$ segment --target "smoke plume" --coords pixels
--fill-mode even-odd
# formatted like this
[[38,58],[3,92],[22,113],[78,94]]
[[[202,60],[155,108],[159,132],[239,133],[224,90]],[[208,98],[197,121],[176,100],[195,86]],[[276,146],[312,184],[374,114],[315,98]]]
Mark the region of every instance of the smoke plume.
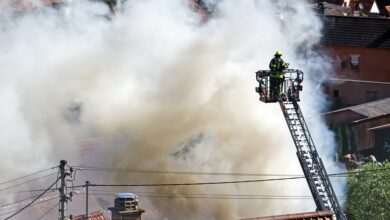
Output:
[[[0,23],[0,60],[2,68],[0,77],[1,125],[0,151],[3,156],[0,167],[1,179],[5,180],[58,164],[59,159],[66,159],[72,165],[120,168],[142,170],[288,174],[302,175],[291,138],[278,105],[260,103],[254,89],[256,85],[254,74],[258,69],[267,69],[269,61],[276,50],[281,50],[292,68],[302,69],[305,73],[302,109],[309,114],[309,127],[313,129],[315,141],[324,153],[331,156],[334,148],[333,138],[317,115],[326,105],[317,85],[327,76],[328,63],[311,49],[319,40],[321,28],[320,22],[304,0],[280,1],[260,0],[230,1],[203,1],[213,12],[206,21],[190,7],[187,0],[162,1],[158,0],[129,0],[124,2],[116,16],[111,15],[108,7],[100,1],[69,1],[60,8],[44,7],[34,0],[35,7],[18,12],[8,4],[3,4]],[[140,198],[140,205],[146,209],[145,219],[230,219],[309,211],[315,210],[314,202],[310,198],[306,200],[293,200],[189,198]],[[210,186],[196,186],[145,188],[112,188],[103,190],[160,193],[180,195],[224,194],[235,195],[310,195],[306,180],[297,180]],[[204,175],[103,173],[80,171],[77,176],[79,183],[89,179],[93,183],[175,183],[253,179],[261,177]],[[113,196],[94,195],[99,202],[91,204],[91,209],[100,209],[112,205]],[[84,198],[76,198],[69,205],[69,213],[83,213]],[[47,186],[48,182],[39,182],[36,186]],[[9,196],[8,200],[15,201],[17,196]]]

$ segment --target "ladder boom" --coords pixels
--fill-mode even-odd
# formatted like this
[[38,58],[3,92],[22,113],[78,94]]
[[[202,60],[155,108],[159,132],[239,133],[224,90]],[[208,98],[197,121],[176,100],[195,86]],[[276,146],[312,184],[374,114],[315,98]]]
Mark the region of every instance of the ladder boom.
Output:
[[[298,104],[299,98],[299,93],[302,89],[301,83],[303,80],[303,72],[299,70],[286,70],[284,83],[283,82],[284,99],[277,100],[280,106],[297,151],[296,153],[306,179],[315,203],[318,211],[323,211],[330,210],[334,212],[336,219],[341,220],[345,220],[347,219],[338,201],[322,161],[318,154],[301,110]],[[260,85],[255,90],[260,94],[260,101],[267,102],[276,102],[275,100],[271,100],[269,96],[269,71],[263,70],[256,72],[256,78]]]

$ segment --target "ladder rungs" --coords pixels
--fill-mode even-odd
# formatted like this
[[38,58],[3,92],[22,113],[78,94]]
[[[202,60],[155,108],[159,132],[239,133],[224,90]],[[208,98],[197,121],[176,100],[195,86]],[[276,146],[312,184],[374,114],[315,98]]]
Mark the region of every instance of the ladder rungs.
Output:
[[[284,116],[295,145],[297,149],[297,154],[298,158],[301,162],[302,168],[309,183],[309,187],[313,190],[313,196],[317,197],[316,201],[320,202],[322,207],[320,208],[327,210],[339,210],[338,204],[333,204],[332,195],[333,197],[332,190],[328,191],[331,186],[327,181],[329,181],[324,174],[323,168],[316,153],[316,149],[314,144],[311,138],[310,132],[307,126],[302,112],[297,102],[291,102],[284,101],[281,106]],[[337,212],[336,214],[337,218],[339,218]],[[340,218],[340,219],[344,220],[346,218]]]

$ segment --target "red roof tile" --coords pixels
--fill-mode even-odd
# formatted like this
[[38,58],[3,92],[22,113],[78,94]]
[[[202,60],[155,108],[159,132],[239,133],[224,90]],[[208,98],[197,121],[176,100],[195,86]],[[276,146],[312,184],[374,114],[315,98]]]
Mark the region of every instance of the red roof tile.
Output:
[[[95,212],[89,213],[88,218],[88,220],[107,220],[107,219],[101,211],[99,211]],[[77,216],[74,216],[70,219],[75,220],[86,220],[85,215],[81,215]]]
[[308,219],[313,220],[332,220],[333,212],[331,211],[320,211],[316,212],[310,212],[293,214],[279,215],[275,216],[261,217],[249,218],[240,220],[304,220]]

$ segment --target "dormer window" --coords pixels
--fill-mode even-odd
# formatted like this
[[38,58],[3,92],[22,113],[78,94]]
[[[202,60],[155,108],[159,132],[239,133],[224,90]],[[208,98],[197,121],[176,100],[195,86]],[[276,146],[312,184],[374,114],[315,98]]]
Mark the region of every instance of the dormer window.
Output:
[[359,63],[360,54],[353,54],[349,55],[351,56],[351,68],[353,68],[358,69],[359,67],[359,65],[360,61]]

